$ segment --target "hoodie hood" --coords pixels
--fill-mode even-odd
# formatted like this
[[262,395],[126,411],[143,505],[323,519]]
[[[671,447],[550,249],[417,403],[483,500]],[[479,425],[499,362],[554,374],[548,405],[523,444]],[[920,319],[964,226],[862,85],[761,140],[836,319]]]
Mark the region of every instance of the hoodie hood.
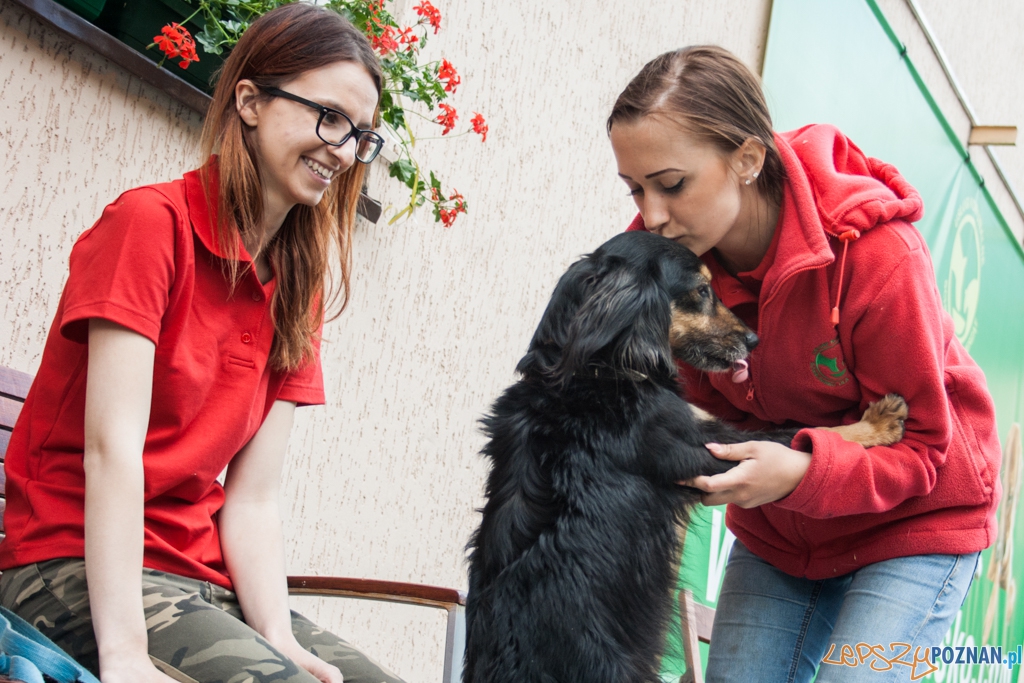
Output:
[[801,222],[809,228],[816,227],[833,236],[852,229],[862,232],[897,218],[913,223],[923,216],[923,203],[919,194],[892,165],[867,156],[851,141],[832,125],[810,125],[788,133],[776,134],[775,141],[791,186]]
[[806,264],[783,261],[783,269],[788,270],[778,281],[803,268],[829,264],[836,259],[830,244],[821,244],[820,237],[836,237],[842,247],[837,275],[835,303],[831,311],[831,323],[838,326],[847,249],[866,231],[895,219],[914,222],[923,216],[923,203],[919,194],[899,173],[894,166],[867,156],[833,125],[809,125],[774,137],[787,175],[789,190],[783,202],[783,212],[794,211],[802,233],[799,237],[790,229],[788,241],[804,242],[783,250],[780,237],[780,253],[802,253],[811,261]]

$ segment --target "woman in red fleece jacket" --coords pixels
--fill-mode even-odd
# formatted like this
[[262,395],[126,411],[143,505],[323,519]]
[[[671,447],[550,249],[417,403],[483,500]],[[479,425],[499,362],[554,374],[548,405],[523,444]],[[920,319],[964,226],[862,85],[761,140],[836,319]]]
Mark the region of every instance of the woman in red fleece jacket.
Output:
[[[727,525],[737,537],[719,596],[708,669],[708,681],[811,681],[853,681],[905,680],[928,669],[927,648],[940,643],[965,597],[981,551],[994,541],[1000,454],[993,407],[982,372],[955,337],[950,317],[943,311],[926,243],[911,223],[923,215],[922,198],[892,166],[866,156],[833,126],[813,125],[785,134],[774,133],[758,78],[729,52],[717,47],[692,47],[662,55],[645,66],[618,98],[607,125],[620,173],[641,212],[629,229],[645,229],[669,237],[695,251],[712,270],[715,293],[762,338],[749,359],[749,373],[711,374],[680,365],[687,398],[714,415],[751,429],[783,424],[831,426],[856,422],[869,403],[892,391],[910,404],[904,439],[894,446],[865,449],[830,432],[804,428],[789,447],[763,442],[708,447],[717,457],[740,462],[731,472],[688,482],[704,491],[705,505],[728,504]],[[918,665],[885,667],[891,642],[912,645],[904,660]],[[859,643],[880,648],[857,659],[858,666],[830,665]]]

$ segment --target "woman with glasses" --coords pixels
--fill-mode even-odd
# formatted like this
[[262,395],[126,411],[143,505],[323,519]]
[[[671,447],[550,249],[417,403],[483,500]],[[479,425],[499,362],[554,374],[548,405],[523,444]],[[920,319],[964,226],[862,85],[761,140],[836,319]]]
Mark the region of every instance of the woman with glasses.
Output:
[[[318,337],[329,302],[348,295],[351,233],[365,166],[376,156],[383,140],[373,131],[382,85],[381,69],[365,37],[341,16],[302,2],[271,11],[248,29],[225,63],[202,133],[206,164],[176,181],[129,190],[106,208],[97,223],[79,238],[70,257],[70,274],[33,384],[7,450],[7,537],[0,546],[0,602],[38,627],[107,683],[165,683],[172,680],[340,683],[399,681],[356,649],[288,609],[278,488],[295,406],[324,403]],[[333,245],[340,259],[340,288],[325,288]]]

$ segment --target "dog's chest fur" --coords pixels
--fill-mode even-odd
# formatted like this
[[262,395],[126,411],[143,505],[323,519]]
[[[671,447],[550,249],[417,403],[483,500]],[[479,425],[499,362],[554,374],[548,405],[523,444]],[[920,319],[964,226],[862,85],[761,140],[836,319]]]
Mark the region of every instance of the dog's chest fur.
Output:
[[488,675],[467,671],[467,681],[656,681],[652,665],[658,661],[679,548],[677,526],[695,494],[659,478],[650,449],[662,403],[683,402],[669,388],[650,382],[636,383],[600,377],[571,382],[571,391],[553,391],[523,380],[507,390],[485,424],[491,440],[484,453],[492,459],[483,522],[473,541],[468,612],[475,652],[485,650],[494,670]]

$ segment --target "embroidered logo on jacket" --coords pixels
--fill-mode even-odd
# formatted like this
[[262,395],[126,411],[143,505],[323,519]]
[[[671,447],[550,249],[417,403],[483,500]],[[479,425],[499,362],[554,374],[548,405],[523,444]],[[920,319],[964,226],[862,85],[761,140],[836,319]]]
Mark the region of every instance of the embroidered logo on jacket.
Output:
[[826,385],[834,387],[841,386],[849,381],[849,374],[842,356],[842,352],[838,339],[834,339],[820,345],[814,350],[815,356],[811,364],[811,369],[814,377]]

